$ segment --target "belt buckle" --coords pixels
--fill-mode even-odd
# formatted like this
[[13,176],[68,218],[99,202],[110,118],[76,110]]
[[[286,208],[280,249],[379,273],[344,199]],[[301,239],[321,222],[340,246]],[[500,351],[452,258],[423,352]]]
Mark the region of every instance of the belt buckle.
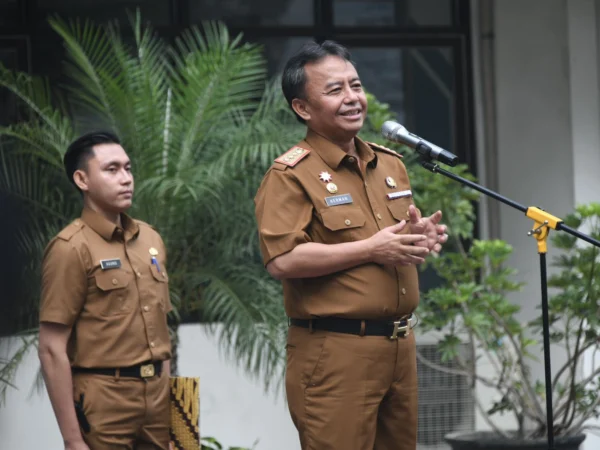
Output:
[[154,364],[151,363],[147,364],[141,365],[140,370],[140,374],[141,378],[150,378],[154,376],[155,376],[155,369]]
[[[392,336],[389,337],[390,340],[396,340],[400,337],[405,337],[409,336],[410,332],[410,323],[408,319],[400,319],[402,320],[395,321],[393,322],[394,326]],[[400,336],[398,334],[403,332],[404,334]],[[401,325],[402,322],[405,322],[405,325]]]

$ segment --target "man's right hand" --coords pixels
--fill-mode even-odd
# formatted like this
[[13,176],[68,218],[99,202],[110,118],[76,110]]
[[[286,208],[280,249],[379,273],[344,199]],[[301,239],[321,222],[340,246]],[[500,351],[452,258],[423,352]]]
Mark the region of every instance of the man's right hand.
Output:
[[89,446],[81,439],[80,440],[72,441],[73,442],[66,441],[65,444],[65,450],[90,450]]
[[424,258],[429,252],[428,248],[412,245],[427,239],[426,235],[414,234],[397,234],[405,228],[407,222],[403,220],[395,225],[385,228],[369,238],[371,259],[378,264],[387,265],[401,265],[420,264],[424,262]]
[[72,329],[64,324],[42,321],[39,328],[39,336],[38,351],[46,387],[63,439],[65,450],[89,450],[83,439],[75,410],[73,399],[73,384],[70,361],[67,352],[67,345]]

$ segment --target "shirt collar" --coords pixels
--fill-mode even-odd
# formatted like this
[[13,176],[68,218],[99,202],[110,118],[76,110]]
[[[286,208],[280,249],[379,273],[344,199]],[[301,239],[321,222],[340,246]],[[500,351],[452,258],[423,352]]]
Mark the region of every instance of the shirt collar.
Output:
[[[309,129],[306,136],[305,141],[309,147],[316,151],[319,155],[332,169],[336,170],[345,158],[349,158],[348,154],[337,145],[324,137]],[[377,163],[377,157],[374,151],[359,137],[354,137],[358,155],[361,159],[371,166],[376,167]]]
[[121,212],[121,221],[123,228],[121,228],[108,220],[100,214],[88,208],[84,208],[81,216],[81,220],[99,235],[107,241],[110,241],[114,239],[115,235],[124,234],[126,240],[129,240],[135,237],[139,234],[139,227],[137,223],[127,215]]

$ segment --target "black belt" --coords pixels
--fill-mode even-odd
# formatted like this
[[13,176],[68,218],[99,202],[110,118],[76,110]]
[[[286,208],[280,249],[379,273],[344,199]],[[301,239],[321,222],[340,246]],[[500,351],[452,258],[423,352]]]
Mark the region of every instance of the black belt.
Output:
[[349,319],[332,317],[313,319],[290,319],[290,325],[316,330],[320,330],[365,336],[386,336],[392,339],[409,336],[411,330],[414,326],[411,319],[415,316],[411,315],[398,320],[371,320]]
[[155,362],[150,362],[133,366],[118,368],[95,368],[73,367],[72,370],[73,373],[83,373],[125,377],[146,378],[150,378],[156,376],[160,376],[162,371],[162,361],[153,361]]

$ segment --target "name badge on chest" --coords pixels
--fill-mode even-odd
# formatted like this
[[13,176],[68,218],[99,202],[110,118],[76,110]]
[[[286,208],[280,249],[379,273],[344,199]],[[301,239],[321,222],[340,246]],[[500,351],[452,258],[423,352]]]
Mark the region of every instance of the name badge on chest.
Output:
[[391,200],[408,197],[412,197],[412,191],[410,190],[404,190],[402,191],[398,191],[386,194],[388,199]]
[[116,258],[114,259],[110,259],[100,260],[101,269],[103,270],[116,269],[121,267],[121,262],[120,258]]
[[353,200],[351,194],[340,194],[342,195],[338,195],[327,197],[325,197],[325,199],[327,206],[333,206],[347,204],[352,204]]

